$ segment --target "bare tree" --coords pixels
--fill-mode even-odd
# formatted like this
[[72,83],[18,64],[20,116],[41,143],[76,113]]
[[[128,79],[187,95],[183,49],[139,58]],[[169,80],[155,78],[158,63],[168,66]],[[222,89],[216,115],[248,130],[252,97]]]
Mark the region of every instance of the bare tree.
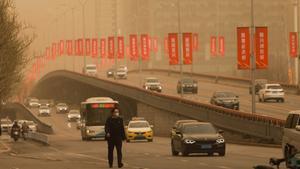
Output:
[[0,3],[0,100],[6,99],[11,95],[13,90],[19,85],[23,78],[23,70],[30,59],[26,54],[26,50],[31,43],[33,39],[21,33],[25,29],[26,29],[25,25],[18,21],[18,18],[12,0],[1,0]]

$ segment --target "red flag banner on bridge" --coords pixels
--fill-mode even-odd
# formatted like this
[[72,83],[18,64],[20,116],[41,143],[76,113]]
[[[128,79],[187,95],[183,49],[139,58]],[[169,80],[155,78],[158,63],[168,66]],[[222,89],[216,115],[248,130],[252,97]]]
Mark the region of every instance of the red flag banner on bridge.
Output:
[[110,59],[114,59],[114,37],[108,37],[108,58]]
[[46,50],[46,59],[49,60],[51,59],[51,56],[50,47],[47,47]]
[[103,59],[106,55],[106,39],[102,38],[100,41],[100,44],[101,56]]
[[123,59],[124,58],[124,54],[125,50],[124,47],[125,49],[124,44],[124,37],[123,36],[119,36],[118,39],[118,59]]
[[138,42],[137,35],[135,34],[131,34],[129,38],[130,42],[129,41],[130,52],[131,60],[136,60],[134,61],[138,60],[138,49],[137,42],[138,44],[137,40]]
[[191,33],[183,33],[183,64],[189,65],[192,64],[193,58],[193,34]]
[[169,33],[168,35],[168,39],[167,44],[168,42],[169,59],[169,64],[171,65],[175,65],[179,64],[179,56],[178,45],[179,47],[178,42],[178,34],[176,33]]
[[289,43],[290,49],[290,57],[296,58],[298,53],[298,37],[297,32],[290,32],[289,38],[290,44]]
[[66,41],[67,55],[70,56],[73,54],[73,43],[72,42],[74,41],[70,40],[68,40]]
[[85,54],[86,56],[90,56],[91,54],[91,40],[89,39],[85,39]]
[[153,37],[152,40],[153,44],[152,49],[156,54],[158,51],[158,38],[157,37]]
[[266,69],[268,66],[268,28],[266,27],[256,27],[255,39],[256,61],[256,69]]
[[250,32],[249,27],[238,27],[237,30],[237,63],[238,69],[250,69]]
[[225,54],[225,40],[224,36],[219,36],[219,54],[220,56],[224,56]]
[[57,50],[56,47],[57,44],[56,43],[52,43],[52,54],[51,59],[54,60],[56,59]]
[[78,40],[75,40],[75,55],[79,55],[78,48]]
[[146,34],[142,34],[141,37],[141,51],[142,59],[145,60],[149,60],[150,51],[149,36]]
[[216,46],[217,40],[216,36],[211,36],[210,43],[210,53],[212,57],[213,55],[213,57],[217,55],[217,47]]
[[98,55],[98,39],[97,38],[93,38],[92,41],[92,50],[91,54],[93,58],[96,58]]
[[168,38],[169,37],[165,37],[164,40],[164,49],[165,55],[168,55],[169,53]]
[[194,33],[193,36],[193,49],[194,51],[198,51],[199,49],[199,37],[197,33]]
[[64,55],[64,48],[65,50],[64,40],[60,40],[59,45],[59,54],[60,56]]
[[83,43],[83,39],[78,39],[78,54],[79,56],[83,56],[84,55],[83,50],[84,50],[83,47],[84,47]]

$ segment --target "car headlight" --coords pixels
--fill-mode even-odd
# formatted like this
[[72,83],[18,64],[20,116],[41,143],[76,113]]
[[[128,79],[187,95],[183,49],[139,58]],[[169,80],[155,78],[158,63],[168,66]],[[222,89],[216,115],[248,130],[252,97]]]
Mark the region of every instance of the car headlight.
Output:
[[186,139],[185,138],[184,143],[189,144],[194,144],[196,141],[188,139]]
[[197,87],[198,86],[195,82],[193,85],[193,87]]
[[152,130],[148,131],[145,133],[151,134],[152,132]]
[[146,91],[149,87],[147,86],[145,86]]
[[222,137],[221,139],[217,139],[216,142],[219,144],[226,142],[225,141]]
[[162,86],[160,86],[157,88],[162,89]]

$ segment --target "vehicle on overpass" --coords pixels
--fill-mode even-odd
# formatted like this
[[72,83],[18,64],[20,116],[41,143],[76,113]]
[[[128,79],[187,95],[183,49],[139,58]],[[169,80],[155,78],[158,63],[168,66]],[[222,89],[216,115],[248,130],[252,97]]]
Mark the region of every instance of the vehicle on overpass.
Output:
[[89,64],[85,65],[85,67],[83,68],[83,72],[82,73],[89,76],[97,77],[98,75],[97,70],[97,66],[94,64]]
[[121,65],[117,68],[125,70],[127,74],[128,72],[128,67],[125,65]]
[[71,122],[75,122],[81,118],[80,111],[76,109],[73,109],[69,111],[67,117],[68,117],[68,121]]
[[197,94],[198,92],[198,82],[195,80],[191,78],[182,78],[184,79],[180,79],[177,84],[177,93],[180,94],[181,92],[186,93],[190,93]]
[[[255,89],[255,93],[257,96],[259,92],[263,87],[264,85],[268,83],[268,80],[266,79],[256,79],[254,83]],[[249,89],[249,94],[252,94],[252,86],[250,86]]]
[[8,132],[10,128],[11,128],[13,124],[11,120],[8,118],[5,118],[1,119],[0,123],[1,127],[1,131],[4,132]]
[[197,120],[178,120],[178,122],[177,120],[171,130],[171,138],[173,138],[176,134],[176,132],[181,125],[185,123],[198,122]]
[[36,98],[32,98],[28,99],[27,107],[28,106],[31,108],[36,108],[40,106],[39,100]]
[[158,78],[154,77],[149,77],[144,79],[143,88],[146,90],[155,91],[160,93],[161,91],[162,93],[162,87],[161,83],[160,83]]
[[67,113],[69,108],[68,109],[68,105],[65,103],[58,103],[56,106],[56,113]]
[[118,68],[115,72],[114,70],[114,79],[127,79],[127,71],[126,70],[121,68],[122,69]]
[[45,105],[41,105],[39,108],[39,114],[37,115],[42,116],[50,116],[51,115],[50,108],[49,107]]
[[144,119],[133,119],[129,122],[128,126],[124,127],[126,128],[126,141],[129,142],[133,140],[145,140],[149,142],[152,142],[153,140],[153,132],[152,127],[154,127],[150,125],[149,122]]
[[51,99],[41,99],[39,102],[40,106],[44,106],[53,107],[54,105],[54,101]]
[[[291,111],[288,116],[286,120],[285,126],[283,130],[282,147],[284,158],[287,159],[297,152],[300,152],[300,110],[296,110],[298,111]],[[287,167],[290,167],[290,165],[287,160],[286,163],[287,163]]]
[[283,89],[280,84],[265,84],[261,90],[259,92],[259,100],[260,102],[264,102],[270,100],[276,100],[278,103],[279,101],[283,102],[285,101],[284,96],[285,98],[285,94]]
[[119,106],[118,105],[119,103],[108,97],[92,97],[94,98],[90,98],[85,101],[81,103],[81,111],[80,109],[82,127],[81,128],[81,134],[82,140],[86,141],[90,140],[94,138],[99,138],[104,139],[105,137],[105,123],[108,117],[111,116],[111,110]]
[[218,92],[214,92],[213,96],[211,98],[210,103],[217,106],[221,106],[225,108],[231,108],[229,109],[239,110],[239,97],[233,93],[232,92],[216,91]]
[[114,76],[115,69],[111,68],[107,70],[106,74],[107,78],[113,78]]
[[204,122],[193,122],[189,123],[185,123],[180,126],[176,131],[176,135],[172,138],[171,139],[171,145],[172,155],[177,156],[180,152],[183,156],[187,156],[192,153],[206,153],[210,156],[214,155],[214,153],[218,153],[220,157],[221,156],[225,156],[225,140],[223,136],[220,134],[224,131],[217,131],[214,126],[210,123]]
[[18,124],[20,127],[21,129],[22,127],[22,125],[25,121],[28,126],[30,132],[36,132],[37,130],[38,125],[33,121],[23,120],[16,120]]

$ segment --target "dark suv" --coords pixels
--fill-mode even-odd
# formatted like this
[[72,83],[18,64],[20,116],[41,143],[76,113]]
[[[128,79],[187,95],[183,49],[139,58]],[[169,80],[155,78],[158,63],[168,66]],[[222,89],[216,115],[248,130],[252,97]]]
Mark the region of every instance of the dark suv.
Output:
[[227,108],[238,110],[239,110],[239,97],[233,93],[231,92],[215,92],[212,97],[210,101],[211,104],[224,107]]
[[221,134],[223,131],[220,130],[218,133],[211,123],[203,122],[193,122],[191,123],[185,123],[181,125],[180,126],[176,131],[176,135],[171,139],[171,145],[172,155],[177,156],[180,152],[183,156],[187,156],[192,153],[206,153],[210,156],[214,155],[214,153],[218,153],[221,156],[225,156],[225,140]]
[[186,93],[190,93],[197,94],[198,92],[198,83],[197,81],[190,78],[182,78],[184,79],[180,79],[177,84],[177,93],[180,94],[181,92]]

